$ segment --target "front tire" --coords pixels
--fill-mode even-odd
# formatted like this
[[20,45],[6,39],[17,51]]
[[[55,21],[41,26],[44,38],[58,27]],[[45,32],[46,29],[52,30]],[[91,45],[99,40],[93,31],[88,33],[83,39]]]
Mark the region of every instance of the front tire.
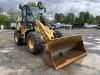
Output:
[[63,37],[63,34],[59,31],[54,31],[54,35],[56,39],[57,38]]
[[22,43],[21,32],[19,31],[15,31],[14,34],[14,38],[16,45],[22,45]]
[[27,41],[26,39],[27,43],[27,47],[30,52],[34,54],[38,54],[43,50],[44,46],[38,33],[34,32],[29,32],[27,36]]

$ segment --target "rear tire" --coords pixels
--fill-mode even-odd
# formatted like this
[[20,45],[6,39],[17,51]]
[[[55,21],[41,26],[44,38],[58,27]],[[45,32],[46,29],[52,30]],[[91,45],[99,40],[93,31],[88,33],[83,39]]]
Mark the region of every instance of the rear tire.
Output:
[[27,41],[26,39],[27,43],[27,47],[30,52],[34,54],[38,54],[43,50],[44,46],[38,33],[34,32],[29,32],[27,36]]
[[15,31],[14,34],[14,38],[16,45],[22,45],[22,43],[21,32],[19,31]]
[[63,34],[59,31],[54,31],[54,35],[56,39],[57,38],[63,37]]

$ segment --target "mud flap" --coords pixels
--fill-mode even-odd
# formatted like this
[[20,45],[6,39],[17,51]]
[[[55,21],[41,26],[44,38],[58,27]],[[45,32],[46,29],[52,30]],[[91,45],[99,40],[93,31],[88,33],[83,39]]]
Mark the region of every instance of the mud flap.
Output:
[[43,53],[44,61],[50,66],[56,70],[57,70],[73,62],[82,57],[86,55],[86,51],[84,47],[83,41],[82,40],[81,35],[75,35],[77,36],[66,37],[58,38],[51,40],[47,43],[46,43],[44,52]]

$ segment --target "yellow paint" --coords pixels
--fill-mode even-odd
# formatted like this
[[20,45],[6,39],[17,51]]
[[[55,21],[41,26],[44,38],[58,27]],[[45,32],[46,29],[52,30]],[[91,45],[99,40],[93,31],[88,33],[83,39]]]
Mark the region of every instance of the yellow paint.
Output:
[[30,49],[33,49],[34,48],[34,44],[31,36],[28,40],[28,45]]
[[46,43],[52,39],[54,38],[53,32],[55,31],[51,30],[50,30],[48,26],[44,25],[37,19],[35,19],[36,24],[35,28],[36,32],[38,32],[41,37],[42,41],[45,43]]

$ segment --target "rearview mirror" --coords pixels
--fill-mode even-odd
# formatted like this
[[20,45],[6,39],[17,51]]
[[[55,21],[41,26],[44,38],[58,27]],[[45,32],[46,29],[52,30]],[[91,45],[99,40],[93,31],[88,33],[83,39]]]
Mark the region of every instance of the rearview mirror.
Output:
[[44,8],[44,12],[46,12],[46,8]]
[[22,5],[20,3],[19,8],[20,9],[22,9]]

